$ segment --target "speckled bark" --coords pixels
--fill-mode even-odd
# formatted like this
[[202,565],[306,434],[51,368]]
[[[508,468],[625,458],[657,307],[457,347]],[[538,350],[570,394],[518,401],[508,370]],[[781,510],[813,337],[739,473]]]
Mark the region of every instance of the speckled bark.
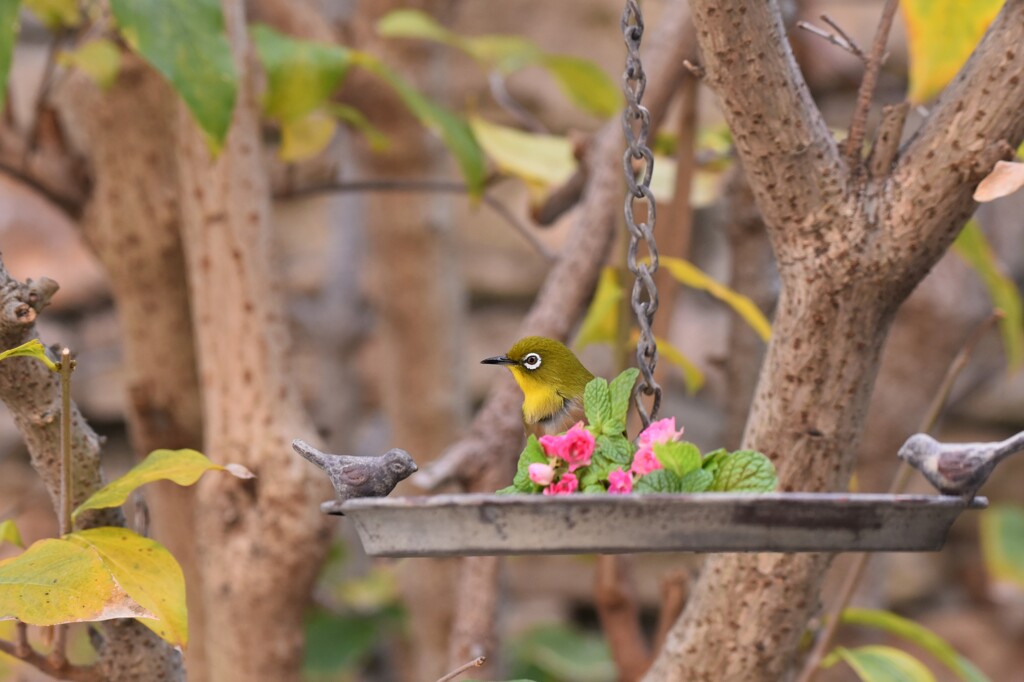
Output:
[[[35,359],[16,357],[0,362],[0,398],[13,416],[29,451],[33,467],[43,480],[55,509],[59,509],[60,467],[60,389],[58,376]],[[184,678],[180,655],[149,630],[132,619],[98,623],[94,643],[98,653],[97,667],[105,680],[150,679],[170,682]],[[23,283],[13,280],[0,262],[0,349],[12,348],[39,336],[35,326],[36,314],[46,306],[58,286],[47,278]],[[77,506],[104,484],[100,464],[100,439],[73,404],[72,422],[73,504]],[[122,512],[116,508],[83,513],[76,524],[80,528],[123,524]]]
[[[202,418],[177,202],[177,178],[174,154],[175,94],[161,76],[130,54],[125,54],[116,84],[104,92],[85,74],[74,72],[64,80],[57,100],[63,119],[89,161],[95,183],[81,223],[86,238],[102,262],[109,278],[121,328],[126,391],[126,418],[137,459],[158,448],[202,448]],[[188,594],[190,644],[186,658],[190,681],[203,682],[206,678],[202,598],[194,534],[194,488],[159,481],[144,488],[155,538],[167,546],[183,568]]]
[[276,682],[299,680],[302,654],[302,615],[326,548],[329,525],[317,506],[331,495],[329,484],[319,471],[290,451],[291,439],[314,440],[314,429],[302,409],[296,386],[287,375],[289,344],[283,300],[273,272],[267,182],[260,159],[261,141],[257,95],[254,89],[255,62],[246,33],[243,1],[227,0],[222,4],[240,78],[240,88],[229,136],[216,159],[211,158],[205,140],[183,104],[178,103],[178,157],[181,217],[203,401],[206,453],[216,462],[239,462],[254,471],[256,479],[243,481],[226,476],[204,478],[198,490],[196,511],[206,613],[208,677],[219,682],[266,680]]
[[[869,179],[864,169],[848,170],[824,124],[790,52],[775,3],[749,3],[742,0],[695,0],[691,3],[709,83],[717,93],[769,231],[783,286],[768,352],[743,441],[774,459],[784,490],[836,490],[848,482],[888,326],[896,309],[943,253],[974,208],[970,193],[996,160],[1024,137],[1024,0],[1010,0],[954,84],[945,93],[922,129],[902,152],[890,177]],[[673,628],[647,680],[770,682],[784,679],[809,618],[817,604],[819,587],[830,557],[823,555],[716,555],[709,558],[685,612]]]

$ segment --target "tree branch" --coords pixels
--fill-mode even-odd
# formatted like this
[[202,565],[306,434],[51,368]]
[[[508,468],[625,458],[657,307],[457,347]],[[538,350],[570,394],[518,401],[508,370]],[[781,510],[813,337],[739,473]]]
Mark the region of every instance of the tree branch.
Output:
[[101,682],[108,679],[97,666],[81,666],[55,663],[47,657],[30,647],[26,650],[21,649],[15,644],[0,639],[0,652],[8,655],[17,660],[21,661],[54,678],[74,682]]
[[640,679],[650,664],[650,651],[640,628],[639,609],[629,574],[628,558],[620,555],[599,555],[597,559],[594,602],[605,638],[622,682],[634,682]]
[[892,171],[892,166],[897,154],[906,118],[910,108],[910,102],[903,103],[883,107],[882,116],[871,151],[868,161],[870,177],[880,179],[885,177]]
[[777,2],[748,2],[744,0],[693,0],[691,4],[706,73],[705,80],[716,92],[767,224],[777,232],[800,224],[829,198],[842,193],[845,173],[835,142],[812,98],[790,48]]
[[924,125],[905,146],[882,192],[895,198],[889,222],[889,244],[907,244],[918,247],[901,255],[917,269],[930,266],[949,245],[976,207],[971,195],[978,182],[990,172],[996,161],[1008,157],[1024,137],[1024,0],[1008,0],[959,74],[943,93]]
[[865,72],[858,93],[857,101],[846,142],[844,155],[851,170],[860,166],[861,150],[865,136],[867,119],[885,52],[885,48],[898,4],[898,0],[886,0],[871,51],[867,58]]
[[90,191],[90,186],[82,165],[68,154],[59,154],[53,149],[31,150],[25,140],[8,127],[0,125],[0,171],[36,190],[65,212],[68,216],[77,221],[80,216]]

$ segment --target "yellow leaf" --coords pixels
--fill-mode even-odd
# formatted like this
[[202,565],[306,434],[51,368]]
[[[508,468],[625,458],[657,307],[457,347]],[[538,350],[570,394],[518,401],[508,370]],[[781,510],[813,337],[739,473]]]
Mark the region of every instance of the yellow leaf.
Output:
[[154,616],[141,618],[140,622],[172,645],[185,647],[188,640],[188,632],[184,577],[181,568],[168,550],[158,543],[124,528],[112,527],[102,527],[68,534],[67,540],[94,551],[99,556],[103,566],[127,595]]
[[76,50],[60,52],[57,62],[64,66],[79,69],[87,75],[103,89],[109,88],[115,81],[120,68],[121,60],[120,50],[111,41],[104,39],[96,39],[83,45]]
[[1024,363],[1024,313],[1020,294],[1012,279],[1007,276],[994,254],[985,236],[977,222],[972,219],[966,224],[953,244],[953,250],[977,272],[989,294],[994,307],[1005,313],[999,323],[1009,370],[1014,371]]
[[77,0],[24,0],[25,7],[38,17],[41,22],[50,30],[55,30],[63,27],[72,28],[77,27],[81,22],[81,16],[79,12]]
[[704,384],[705,378],[702,371],[688,359],[682,351],[661,337],[654,337],[660,355],[681,369],[688,392],[693,394],[700,390]]
[[938,94],[954,77],[969,57],[1003,4],[1005,0],[905,0],[900,3],[906,25],[910,66],[910,87],[908,98],[915,104],[923,103]]
[[577,166],[572,144],[566,137],[525,132],[517,129],[492,123],[478,117],[471,117],[469,123],[475,137],[485,152],[503,172],[530,182],[554,186],[561,185],[573,175]]
[[668,270],[677,281],[686,286],[696,289],[705,291],[728,305],[766,342],[770,339],[771,331],[771,325],[765,316],[749,298],[738,293],[718,282],[687,261],[681,259],[669,257],[661,257],[660,266]]
[[1024,508],[1010,505],[997,505],[982,512],[980,521],[981,543],[986,567],[994,581],[1012,583],[1024,590]]
[[373,151],[378,152],[386,151],[390,145],[390,141],[387,136],[369,122],[365,115],[354,107],[329,102],[328,109],[331,114],[352,127],[364,135]]
[[618,318],[618,305],[622,298],[623,291],[618,281],[618,275],[616,269],[612,267],[605,267],[602,271],[593,297],[573,344],[576,348],[581,349],[591,344],[604,342],[615,343]]
[[12,544],[18,547],[24,547],[23,542],[18,529],[13,520],[9,519],[0,522],[0,545],[7,543]]
[[973,197],[975,201],[984,203],[1012,194],[1024,186],[1024,163],[1018,162],[1008,162],[1000,160],[996,164],[992,172],[981,181],[975,191]]
[[23,553],[0,565],[0,620],[15,618],[32,625],[44,626],[64,623],[153,616],[128,596],[114,580],[95,551],[62,539],[44,539],[35,543]]
[[144,484],[159,480],[169,480],[179,485],[188,486],[196,482],[206,471],[215,470],[227,471],[240,478],[252,478],[252,473],[239,465],[220,466],[210,461],[205,455],[190,449],[174,450],[160,449],[152,452],[145,459],[125,474],[94,493],[72,513],[76,517],[85,510],[120,506],[134,490]]
[[58,371],[58,366],[49,358],[43,345],[38,339],[34,339],[14,348],[0,353],[0,361],[12,357],[32,357],[38,360],[44,364],[52,371]]
[[327,147],[333,138],[337,127],[336,120],[323,112],[318,111],[309,114],[302,118],[282,123],[282,143],[280,148],[279,155],[282,160],[292,162],[307,159],[317,155]]
[[823,661],[822,666],[827,668],[841,660],[847,663],[854,671],[862,682],[936,682],[933,674],[918,660],[906,652],[892,647],[877,645],[871,645],[852,649],[838,647]]

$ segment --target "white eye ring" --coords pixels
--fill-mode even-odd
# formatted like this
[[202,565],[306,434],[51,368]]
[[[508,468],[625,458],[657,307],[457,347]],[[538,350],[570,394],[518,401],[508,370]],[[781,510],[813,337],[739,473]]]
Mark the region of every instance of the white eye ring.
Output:
[[523,366],[529,370],[534,370],[541,366],[542,361],[540,356],[536,353],[528,353],[523,359]]

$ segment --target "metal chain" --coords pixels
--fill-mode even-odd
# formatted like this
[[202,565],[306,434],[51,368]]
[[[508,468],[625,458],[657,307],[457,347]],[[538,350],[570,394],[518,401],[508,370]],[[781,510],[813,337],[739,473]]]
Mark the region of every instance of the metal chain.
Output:
[[[623,112],[622,123],[627,145],[623,160],[624,174],[627,186],[624,208],[626,225],[630,235],[627,257],[628,267],[635,277],[631,298],[631,304],[639,325],[639,340],[637,346],[637,360],[641,375],[641,381],[634,398],[637,410],[645,428],[656,418],[660,405],[662,392],[653,375],[658,355],[652,328],[653,317],[658,307],[658,293],[653,277],[658,268],[658,254],[653,234],[656,215],[655,199],[650,188],[653,166],[653,155],[647,144],[650,127],[650,113],[641,103],[646,85],[646,78],[639,55],[639,49],[644,29],[643,17],[636,0],[627,0],[621,19],[621,28],[627,49],[625,69],[622,79],[622,88],[627,103]],[[635,216],[636,205],[646,205],[646,220],[637,224]],[[637,254],[641,240],[645,243],[650,260],[638,261]],[[646,409],[642,396],[653,396],[650,411]],[[641,168],[634,171],[635,160]]]

